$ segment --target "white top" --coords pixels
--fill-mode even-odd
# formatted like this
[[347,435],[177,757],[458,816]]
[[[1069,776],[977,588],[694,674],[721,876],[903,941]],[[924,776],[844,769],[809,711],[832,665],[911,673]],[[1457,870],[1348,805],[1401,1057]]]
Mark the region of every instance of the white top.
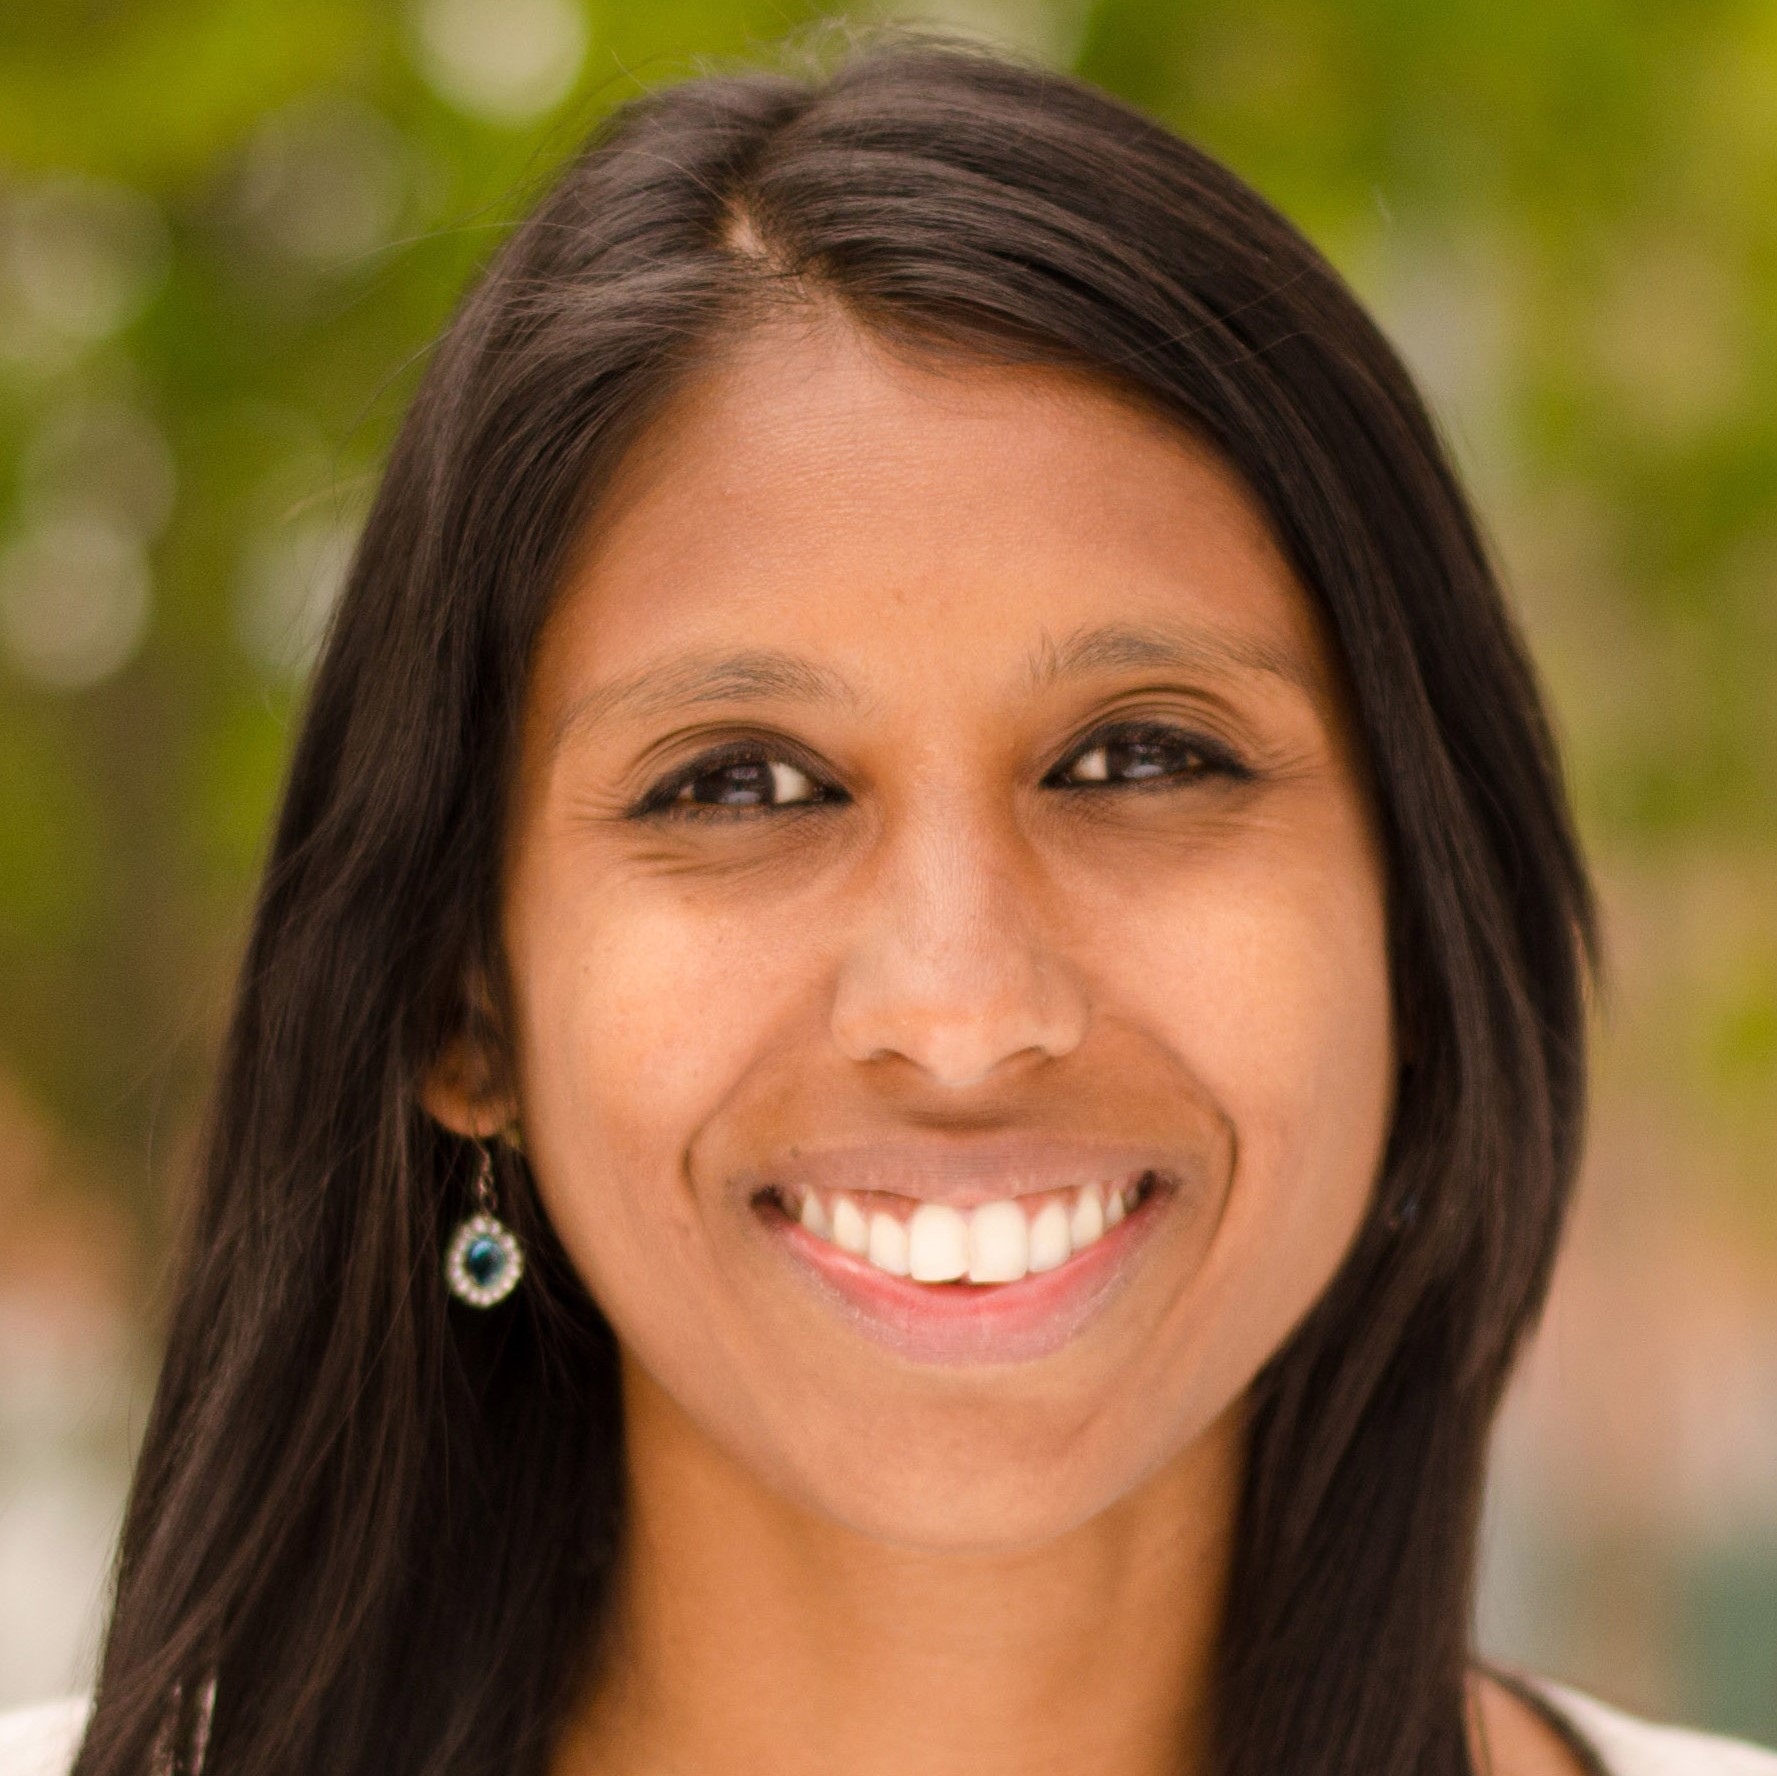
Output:
[[[1610,1776],[1777,1776],[1777,1753],[1740,1740],[1650,1721],[1631,1715],[1586,1694],[1544,1677],[1528,1678],[1594,1749]],[[76,1697],[41,1704],[0,1715],[0,1776],[66,1776],[87,1714],[87,1699]]]
[[[1544,1677],[1524,1675],[1597,1753],[1602,1766],[1614,1776],[1777,1776],[1777,1753],[1741,1740],[1667,1724],[1657,1724],[1615,1708],[1590,1695]],[[1,1764],[0,1776],[13,1776]]]

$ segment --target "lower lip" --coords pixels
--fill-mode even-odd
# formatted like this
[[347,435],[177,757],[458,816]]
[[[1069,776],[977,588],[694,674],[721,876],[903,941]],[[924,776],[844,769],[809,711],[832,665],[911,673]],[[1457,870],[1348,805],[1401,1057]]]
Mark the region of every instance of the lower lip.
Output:
[[893,1276],[809,1232],[770,1199],[757,1209],[802,1276],[867,1335],[913,1361],[940,1364],[1016,1363],[1051,1354],[1079,1334],[1124,1288],[1140,1255],[1178,1193],[1177,1186],[1162,1180],[1114,1227],[1059,1267],[1004,1284],[927,1284]]

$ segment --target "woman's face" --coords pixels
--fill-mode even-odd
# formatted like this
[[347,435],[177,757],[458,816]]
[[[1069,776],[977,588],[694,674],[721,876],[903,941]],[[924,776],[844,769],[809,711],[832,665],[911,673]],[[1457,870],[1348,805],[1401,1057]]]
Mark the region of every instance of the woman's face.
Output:
[[910,366],[836,321],[760,330],[681,398],[628,460],[586,535],[539,648],[526,718],[504,902],[519,1119],[547,1211],[624,1347],[626,1384],[776,1491],[869,1534],[928,1549],[1028,1545],[1095,1515],[1237,1413],[1243,1391],[1330,1281],[1363,1217],[1390,1119],[1393,1064],[1381,857],[1328,642],[1248,495],[1203,446],[1080,379],[1056,370]]

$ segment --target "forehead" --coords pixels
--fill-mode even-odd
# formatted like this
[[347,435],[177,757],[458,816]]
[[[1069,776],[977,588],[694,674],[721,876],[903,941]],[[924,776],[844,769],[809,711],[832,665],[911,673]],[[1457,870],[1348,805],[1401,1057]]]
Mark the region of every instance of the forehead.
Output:
[[1271,670],[1332,710],[1337,674],[1320,620],[1240,480],[1188,432],[1080,374],[1056,368],[910,359],[834,320],[759,327],[679,394],[620,465],[580,537],[537,663],[543,700],[585,702],[589,673],[605,684],[646,667],[685,670],[740,647],[848,658],[862,670],[910,669],[953,688],[997,672],[1034,687],[1092,654],[1103,667],[1160,662],[1167,650],[1202,668]]

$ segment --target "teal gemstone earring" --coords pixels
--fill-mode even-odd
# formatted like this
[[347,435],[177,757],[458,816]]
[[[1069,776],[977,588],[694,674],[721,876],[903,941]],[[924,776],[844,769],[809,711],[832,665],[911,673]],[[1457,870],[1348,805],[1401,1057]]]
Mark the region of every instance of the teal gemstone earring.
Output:
[[495,1215],[493,1163],[486,1147],[478,1144],[479,1160],[474,1186],[476,1212],[458,1224],[446,1254],[445,1277],[451,1292],[467,1304],[482,1308],[491,1307],[513,1292],[523,1273],[522,1251],[515,1236]]

